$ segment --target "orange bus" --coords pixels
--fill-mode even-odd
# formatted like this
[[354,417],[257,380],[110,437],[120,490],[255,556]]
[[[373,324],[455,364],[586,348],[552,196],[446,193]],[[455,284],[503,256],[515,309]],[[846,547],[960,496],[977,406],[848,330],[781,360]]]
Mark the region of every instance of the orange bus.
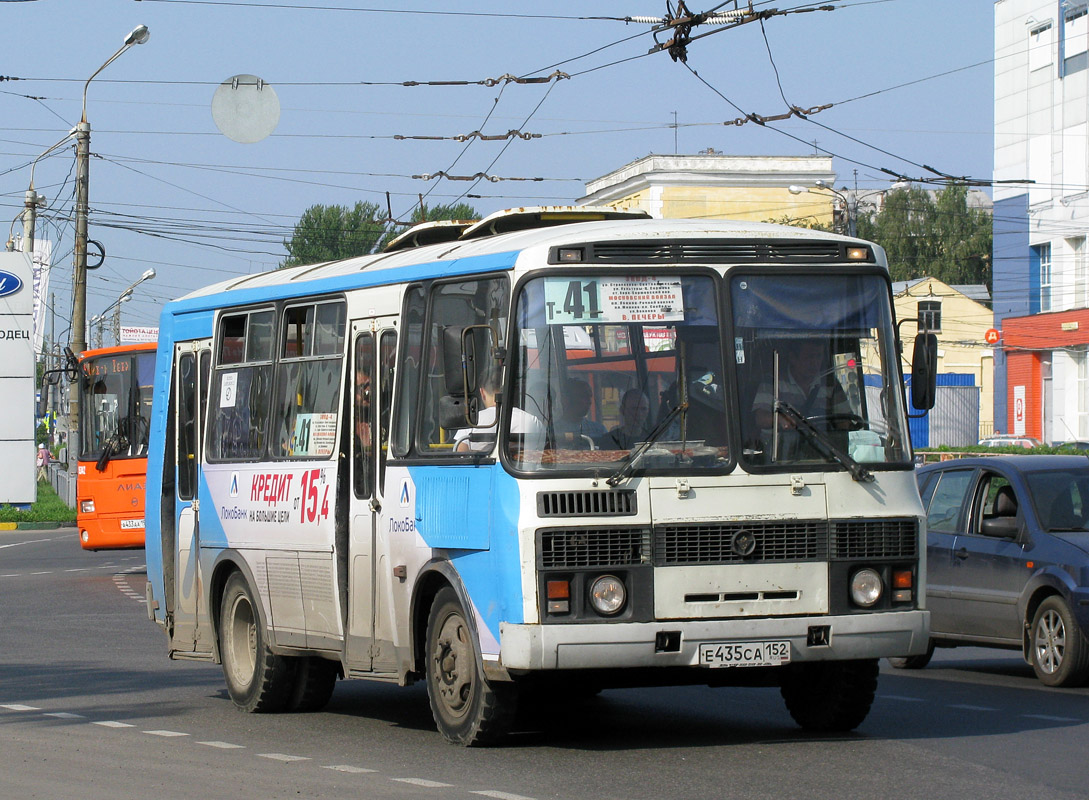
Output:
[[144,500],[156,343],[131,344],[85,351],[80,355],[79,408],[79,440],[77,468],[77,521],[81,546],[88,550],[144,547]]

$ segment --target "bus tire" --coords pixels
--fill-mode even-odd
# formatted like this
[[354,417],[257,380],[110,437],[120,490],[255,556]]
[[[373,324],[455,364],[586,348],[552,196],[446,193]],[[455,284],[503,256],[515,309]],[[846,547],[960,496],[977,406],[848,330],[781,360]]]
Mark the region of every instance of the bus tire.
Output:
[[322,709],[328,702],[334,690],[339,674],[338,663],[319,657],[294,657],[294,679],[291,694],[287,704],[287,710],[293,712],[313,712]]
[[262,625],[257,602],[246,580],[241,573],[235,572],[227,580],[222,597],[219,639],[222,664],[229,695],[236,706],[242,711],[254,713],[270,713],[285,710],[291,695],[293,672],[288,659],[272,653],[267,644],[267,635]]
[[781,693],[791,717],[804,729],[814,731],[828,731],[843,732],[852,730],[863,722],[871,706],[876,692],[879,667],[877,659],[866,660],[805,662],[786,667],[781,684]]
[[516,708],[516,694],[513,686],[493,686],[483,676],[472,630],[456,594],[449,586],[438,592],[431,607],[426,631],[425,666],[428,697],[438,731],[451,743],[467,746],[479,746],[497,742],[511,729]]

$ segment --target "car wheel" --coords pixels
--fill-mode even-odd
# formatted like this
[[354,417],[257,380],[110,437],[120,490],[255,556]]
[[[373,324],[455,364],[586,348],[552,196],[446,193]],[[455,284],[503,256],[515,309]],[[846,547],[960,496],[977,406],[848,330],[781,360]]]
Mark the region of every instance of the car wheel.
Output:
[[1059,596],[1052,596],[1041,602],[1034,616],[1030,632],[1031,662],[1037,678],[1047,686],[1075,686],[1083,684],[1089,676],[1089,644],[1066,603]]
[[935,645],[932,639],[930,640],[926,652],[922,654],[902,657],[889,657],[888,660],[891,666],[898,669],[922,669],[926,667],[931,660],[934,653]]

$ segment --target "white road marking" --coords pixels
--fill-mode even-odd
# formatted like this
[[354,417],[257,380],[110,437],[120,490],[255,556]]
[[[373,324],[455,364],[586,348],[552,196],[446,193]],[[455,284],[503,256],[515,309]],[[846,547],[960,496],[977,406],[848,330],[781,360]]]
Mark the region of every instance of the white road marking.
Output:
[[84,719],[86,718],[82,715],[66,712],[48,712],[43,715],[45,716],[63,719]]
[[12,711],[37,711],[41,710],[40,708],[26,705],[16,704],[1,704],[0,708],[5,708]]
[[244,749],[246,746],[220,741],[198,741],[197,744],[222,749]]
[[532,800],[534,799],[523,796],[494,790],[485,790],[483,791],[471,791],[470,793],[497,799],[495,800]]
[[925,702],[922,698],[894,695],[879,695],[880,699],[908,702]]
[[401,782],[426,788],[451,788],[451,784],[444,783],[417,778],[391,778],[392,781]]
[[987,712],[994,712],[999,710],[997,708],[980,706],[965,704],[950,704],[949,708],[972,711]]
[[1026,718],[1048,721],[1059,722],[1081,722],[1079,718],[1075,718],[1038,714],[1023,714],[1019,716]]
[[146,734],[164,737],[182,737],[189,736],[190,734],[181,732],[166,730],[148,730],[142,732]]
[[279,753],[267,753],[263,754],[257,754],[261,757],[284,762],[294,762],[308,760],[312,760],[308,757],[297,756]]
[[352,766],[350,765],[328,765],[321,768],[354,774],[371,773],[377,772],[376,770]]
[[93,724],[110,728],[131,728],[136,726],[131,724],[115,721],[96,721],[91,723]]

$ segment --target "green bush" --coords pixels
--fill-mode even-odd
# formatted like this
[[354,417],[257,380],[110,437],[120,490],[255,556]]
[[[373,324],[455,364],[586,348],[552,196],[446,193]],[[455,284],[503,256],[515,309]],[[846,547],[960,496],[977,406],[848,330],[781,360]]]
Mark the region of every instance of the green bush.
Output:
[[56,493],[48,482],[39,482],[37,486],[38,499],[26,512],[9,505],[0,505],[0,522],[43,522],[76,523],[76,512],[74,508],[69,508]]

